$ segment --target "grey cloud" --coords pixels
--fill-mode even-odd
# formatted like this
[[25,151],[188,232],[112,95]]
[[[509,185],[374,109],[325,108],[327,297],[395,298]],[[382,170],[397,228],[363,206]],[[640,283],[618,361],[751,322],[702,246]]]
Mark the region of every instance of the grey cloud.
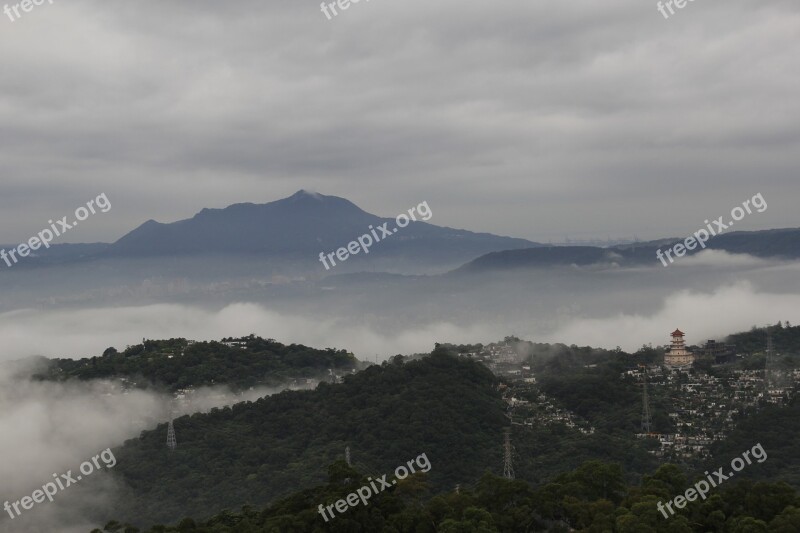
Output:
[[[543,240],[573,234],[655,237],[684,233],[685,227],[668,206],[678,203],[684,214],[702,219],[720,196],[751,196],[756,189],[796,204],[798,58],[792,51],[798,24],[798,7],[790,2],[695,2],[665,22],[651,3],[629,0],[519,3],[405,2],[378,0],[357,5],[327,22],[315,1],[289,4],[185,2],[110,6],[91,0],[44,5],[17,22],[2,20],[3,70],[12,74],[0,81],[0,172],[5,176],[0,241],[18,241],[53,216],[104,190],[118,202],[113,219],[69,237],[71,241],[113,240],[148,218],[169,221],[237,201],[269,201],[303,188],[349,197],[368,210],[384,215],[422,197],[438,204],[447,225]],[[751,228],[796,225],[789,209],[777,209]],[[620,216],[634,202],[651,208]],[[524,205],[526,209],[506,209],[508,203]]]

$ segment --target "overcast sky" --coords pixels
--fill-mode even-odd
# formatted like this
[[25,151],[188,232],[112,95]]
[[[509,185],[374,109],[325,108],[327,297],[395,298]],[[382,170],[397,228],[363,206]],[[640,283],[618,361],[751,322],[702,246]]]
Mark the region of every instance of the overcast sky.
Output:
[[285,2],[241,1],[102,2],[95,0],[53,0],[12,22],[3,14],[0,23],[0,243],[17,243],[104,191],[112,202],[112,212],[94,217],[65,236],[71,242],[113,241],[149,218],[167,222],[189,217],[204,207],[276,200],[305,188],[350,199],[369,212],[389,217],[427,200],[435,213],[431,223],[540,240],[587,237],[654,237],[688,234],[761,191],[770,209],[741,221],[740,229],[797,226],[800,98],[800,7],[796,0],[695,0],[666,21],[651,0],[469,1],[363,0],[329,21],[315,0]]

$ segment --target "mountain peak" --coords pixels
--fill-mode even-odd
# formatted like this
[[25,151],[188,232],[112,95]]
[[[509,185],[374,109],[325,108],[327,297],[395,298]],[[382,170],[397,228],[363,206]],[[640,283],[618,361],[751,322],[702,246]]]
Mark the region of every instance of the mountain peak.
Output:
[[[366,212],[347,199],[332,195],[326,195],[302,188],[291,196],[264,204],[246,203],[234,204],[222,209],[202,209],[194,217],[166,224],[148,222],[119,239],[108,253],[119,256],[170,256],[192,254],[262,254],[270,257],[290,260],[298,264],[298,258],[303,258],[316,269],[324,268],[317,260],[319,252],[336,249],[384,222],[395,222]],[[467,232],[425,224],[415,224],[403,231],[403,239],[394,239],[374,251],[370,257],[426,257],[431,265],[444,261],[449,265],[461,263],[489,252],[536,245],[528,241]]]
[[301,189],[288,199],[300,199],[309,198],[317,200],[322,200],[325,196],[315,191],[305,189]]

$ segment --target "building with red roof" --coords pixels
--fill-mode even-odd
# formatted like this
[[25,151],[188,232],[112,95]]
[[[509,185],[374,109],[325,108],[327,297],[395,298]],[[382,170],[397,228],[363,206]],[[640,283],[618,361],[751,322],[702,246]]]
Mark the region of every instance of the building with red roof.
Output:
[[691,367],[695,360],[695,355],[689,352],[686,348],[684,339],[685,335],[680,329],[676,329],[671,335],[672,339],[669,352],[665,354],[664,360],[664,364],[671,368],[686,368]]

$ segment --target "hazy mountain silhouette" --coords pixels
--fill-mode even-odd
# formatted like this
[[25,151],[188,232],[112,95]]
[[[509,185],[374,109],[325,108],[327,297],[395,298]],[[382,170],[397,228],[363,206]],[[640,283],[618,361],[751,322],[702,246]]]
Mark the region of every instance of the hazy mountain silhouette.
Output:
[[[421,215],[416,215],[418,220],[384,238],[377,228],[386,223],[389,230],[395,229],[395,220],[370,214],[346,199],[301,190],[290,197],[264,204],[240,203],[220,209],[203,209],[191,218],[170,223],[149,220],[113,243],[54,245],[48,250],[40,250],[23,268],[90,260],[144,260],[149,266],[168,265],[161,259],[176,259],[205,269],[200,262],[192,262],[192,257],[216,257],[232,267],[236,267],[236,261],[225,261],[229,257],[235,256],[247,262],[267,260],[271,265],[284,264],[300,272],[308,268],[325,273],[318,260],[320,252],[331,253],[375,229],[381,240],[371,247],[368,254],[361,253],[348,259],[346,269],[337,268],[337,272],[356,269],[421,270],[443,266],[451,268],[487,253],[507,249],[536,247],[540,244],[528,240],[442,227],[423,221]],[[429,221],[436,219],[435,206],[429,206],[433,214]]]
[[[297,256],[310,255],[312,260],[322,251],[331,252],[368,233],[371,225],[376,228],[387,221],[389,230],[395,226],[394,219],[381,217],[368,213],[346,199],[301,190],[288,198],[264,204],[243,203],[235,204],[223,209],[204,209],[190,219],[166,224],[150,220],[115,242],[105,253],[117,256],[133,256],[176,255],[204,253],[235,253]],[[371,247],[370,253],[377,256],[401,251],[405,254],[420,254],[470,256],[475,257],[490,251],[535,246],[539,244],[526,240],[441,227],[418,220]]]
[[[607,264],[616,264],[621,266],[646,265],[663,267],[656,255],[657,249],[663,252],[684,239],[669,238],[605,248],[586,246],[541,246],[533,248],[508,250],[493,252],[477,258],[458,268],[452,273],[478,273],[492,271],[531,268],[542,268],[563,265],[576,265],[581,266]],[[800,258],[800,228],[787,228],[748,232],[734,232],[713,237],[706,242],[706,249],[720,250],[735,254],[748,254],[760,258],[787,259],[791,260]],[[688,256],[703,250],[699,246],[693,251],[688,251]]]
[[[24,266],[69,263],[94,259],[144,260],[157,272],[167,264],[162,259],[185,258],[172,266],[178,270],[198,264],[191,258],[215,256],[222,262],[208,267],[219,274],[226,269],[236,269],[237,262],[226,260],[231,257],[256,259],[255,268],[265,260],[272,265],[283,264],[283,272],[304,271],[327,273],[317,260],[320,252],[331,253],[386,223],[391,231],[395,226],[395,219],[372,215],[346,199],[302,190],[289,197],[265,204],[245,203],[234,204],[222,209],[203,209],[191,218],[170,223],[149,220],[113,243],[55,245],[48,250],[42,250]],[[548,246],[527,240],[437,226],[426,221],[418,220],[375,243],[366,255],[361,253],[348,259],[344,268],[339,262],[334,274],[364,270],[400,272],[431,272],[444,267],[462,273],[525,268],[542,268],[563,265],[587,265],[604,264],[661,266],[656,257],[656,249],[665,250],[683,239],[671,238],[605,248],[586,246]],[[750,232],[733,232],[710,238],[706,247],[733,253],[744,253],[763,258],[800,259],[800,227]],[[430,206],[433,213],[432,221],[436,219],[435,206]]]

